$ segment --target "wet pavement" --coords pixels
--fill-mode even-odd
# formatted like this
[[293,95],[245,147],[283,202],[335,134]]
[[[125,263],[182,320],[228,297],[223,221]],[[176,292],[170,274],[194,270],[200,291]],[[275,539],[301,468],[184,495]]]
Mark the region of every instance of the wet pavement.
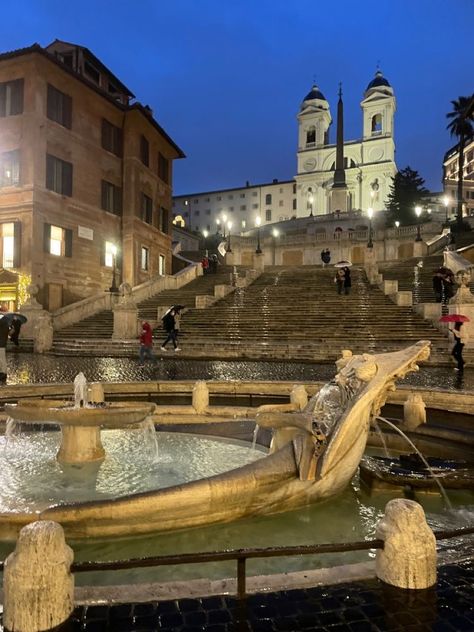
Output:
[[[48,383],[72,382],[76,374],[80,371],[84,372],[88,381],[106,381],[110,382],[131,381],[178,380],[238,380],[249,381],[253,380],[286,381],[326,381],[333,377],[336,371],[334,364],[261,361],[202,360],[181,359],[177,357],[163,358],[140,367],[138,359],[130,358],[55,356],[24,353],[7,353],[8,373],[7,384]],[[410,374],[399,383],[431,388],[438,388],[454,390],[474,390],[474,369],[466,369],[463,375],[455,372],[452,367],[428,367],[421,367],[419,372]]]
[[77,607],[67,628],[68,632],[84,631],[91,632],[151,632],[160,630],[166,632],[287,632],[314,631],[339,632],[426,632],[474,631],[474,561],[467,561],[439,569],[437,586],[426,590],[403,590],[392,587],[376,579],[306,589],[257,594],[248,598],[245,611],[239,608],[239,603],[234,597],[218,596],[196,599],[186,599],[151,603]]

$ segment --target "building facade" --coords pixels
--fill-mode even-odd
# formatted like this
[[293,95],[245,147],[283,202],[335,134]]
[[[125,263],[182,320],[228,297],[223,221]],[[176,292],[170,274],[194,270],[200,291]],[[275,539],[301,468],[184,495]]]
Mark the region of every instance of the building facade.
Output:
[[253,229],[256,225],[257,216],[261,221],[261,225],[286,220],[297,215],[296,202],[296,185],[293,180],[280,182],[274,179],[272,183],[253,185],[249,183],[244,187],[200,193],[194,193],[173,197],[173,221],[178,225],[185,226],[188,230],[228,233],[230,221],[232,232],[241,233]]
[[[344,141],[344,163],[345,177],[348,193],[348,203],[347,210],[365,210],[370,207],[375,211],[384,209],[392,178],[397,172],[395,161],[394,120],[396,101],[392,87],[379,70],[374,79],[368,84],[361,103],[362,113],[362,140]],[[298,143],[297,164],[298,172],[295,178],[297,185],[297,201],[298,215],[323,215],[341,209],[333,208],[331,192],[333,188],[336,163],[336,144],[329,144],[329,128],[332,122],[329,103],[316,85],[304,98],[298,116]]]
[[397,172],[395,161],[394,122],[396,103],[393,89],[379,70],[375,77],[368,85],[361,103],[363,135],[361,140],[344,142],[343,147],[345,176],[348,200],[345,209],[334,208],[334,199],[331,193],[333,187],[336,162],[336,144],[329,144],[329,130],[332,120],[329,103],[316,85],[304,99],[298,117],[297,174],[293,180],[257,185],[199,193],[191,193],[173,198],[173,216],[175,222],[193,230],[213,232],[219,226],[222,233],[222,223],[232,221],[232,229],[238,233],[254,228],[257,215],[263,225],[293,218],[321,215],[342,211],[366,210],[371,206],[375,211],[384,209],[392,178]]
[[[36,45],[0,55],[0,264],[0,304],[9,309],[17,307],[21,285],[27,280],[39,287],[38,300],[51,311],[109,288],[114,278],[135,285],[155,275],[171,272],[171,233],[172,161],[185,155],[154,119],[150,109],[132,100],[134,95],[86,48],[57,40],[45,48]],[[17,291],[12,293],[12,274],[17,276]]]
[[[451,215],[456,215],[457,209],[457,195],[458,197],[457,185],[459,177],[459,150],[457,145],[446,152],[443,163],[443,179],[444,193],[446,196]],[[463,215],[474,215],[474,138],[471,141],[466,143],[464,150],[463,181]]]

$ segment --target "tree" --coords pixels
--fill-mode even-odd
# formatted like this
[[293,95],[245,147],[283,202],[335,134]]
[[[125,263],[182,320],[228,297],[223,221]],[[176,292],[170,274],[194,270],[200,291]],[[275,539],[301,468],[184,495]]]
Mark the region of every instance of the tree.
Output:
[[458,172],[457,195],[457,224],[458,228],[462,228],[463,220],[462,210],[463,204],[463,182],[464,152],[466,141],[471,139],[474,135],[474,105],[474,95],[467,97],[460,97],[456,100],[451,101],[454,109],[446,115],[448,119],[451,119],[447,127],[452,136],[456,136],[459,138],[458,149]]
[[427,189],[423,186],[425,181],[416,171],[407,166],[406,168],[399,171],[392,179],[390,190],[386,203],[392,225],[397,220],[403,225],[415,223],[416,219],[414,210],[417,205],[421,205],[423,195],[427,193]]

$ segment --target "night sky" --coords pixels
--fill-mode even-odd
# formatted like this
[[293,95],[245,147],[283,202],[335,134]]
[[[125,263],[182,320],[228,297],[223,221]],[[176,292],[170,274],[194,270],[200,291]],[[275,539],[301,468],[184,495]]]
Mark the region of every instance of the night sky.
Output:
[[[441,167],[444,151],[454,143],[446,129],[446,112],[451,109],[451,100],[474,93],[473,49],[474,0],[344,0],[325,2],[318,0],[227,0],[82,0],[78,3],[55,0],[19,0],[2,4],[0,48],[5,51],[38,43],[44,47],[56,38],[87,46],[123,81],[142,103],[151,105],[157,119],[188,157],[175,163],[174,192],[180,194],[246,185],[245,180],[255,183],[290,179],[295,175],[297,140],[296,114],[314,79],[329,102],[335,120],[338,84],[343,83],[346,140],[360,138],[362,131],[360,100],[378,65],[395,90],[397,109],[395,121],[396,158],[399,169],[409,165],[418,170],[432,190],[441,190]],[[335,143],[335,126],[333,122],[330,141]]]

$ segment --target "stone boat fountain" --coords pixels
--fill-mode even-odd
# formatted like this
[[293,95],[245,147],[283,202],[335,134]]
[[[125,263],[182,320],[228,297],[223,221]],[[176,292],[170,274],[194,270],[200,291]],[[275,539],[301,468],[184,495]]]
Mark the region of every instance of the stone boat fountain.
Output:
[[[236,520],[244,517],[276,513],[298,508],[335,495],[346,487],[356,471],[366,446],[371,418],[378,414],[396,380],[407,373],[418,369],[417,362],[428,359],[431,344],[427,341],[422,341],[398,352],[374,355],[354,355],[347,350],[337,362],[338,374],[312,398],[302,412],[283,412],[280,406],[261,407],[257,419],[258,424],[273,430],[273,439],[269,455],[254,462],[217,475],[170,487],[108,499],[51,506],[39,512],[3,513],[0,517],[0,536],[11,539],[23,525],[38,520],[52,520],[62,525],[68,538],[123,536],[175,530]],[[102,427],[130,426],[144,419],[153,409],[153,404],[108,404],[104,407],[80,406],[81,394],[78,406],[50,401],[22,403],[8,406],[8,412],[14,419],[29,422],[52,422],[61,424],[63,437],[59,458],[71,463],[92,461],[103,456],[96,437]],[[74,455],[74,444],[82,433],[91,435],[85,442],[87,449],[76,448],[81,452],[81,459]]]

